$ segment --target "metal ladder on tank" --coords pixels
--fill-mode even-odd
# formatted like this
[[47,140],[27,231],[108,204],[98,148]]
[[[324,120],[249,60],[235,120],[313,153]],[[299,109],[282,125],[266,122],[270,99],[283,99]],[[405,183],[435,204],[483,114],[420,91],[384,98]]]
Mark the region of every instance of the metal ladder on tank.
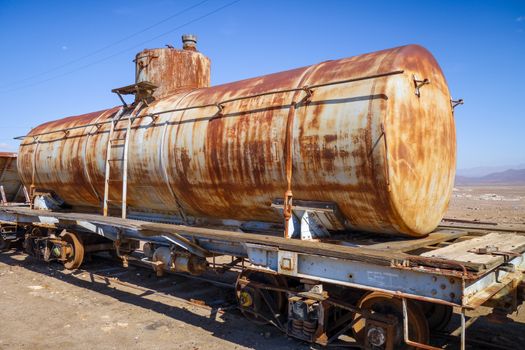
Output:
[[[143,105],[143,101],[139,101],[127,118],[122,118],[126,110],[125,106],[121,107],[117,113],[113,118],[111,122],[107,146],[107,152],[105,166],[105,182],[103,208],[103,215],[108,216],[109,202],[121,202],[122,218],[126,218],[127,214],[127,175],[128,157],[129,141],[131,129],[134,120]],[[109,198],[111,183],[114,182],[122,182],[122,195],[121,200],[110,200]],[[112,179],[111,176],[112,172],[111,169],[114,163],[122,161],[122,179]],[[123,147],[122,158],[111,159],[112,149],[116,147]],[[124,137],[115,132],[117,125],[122,122],[127,122]]]

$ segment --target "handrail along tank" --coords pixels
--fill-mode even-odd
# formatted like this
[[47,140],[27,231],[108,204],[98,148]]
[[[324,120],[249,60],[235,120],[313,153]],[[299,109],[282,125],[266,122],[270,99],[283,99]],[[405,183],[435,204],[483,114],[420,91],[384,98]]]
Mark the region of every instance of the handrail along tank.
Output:
[[[270,206],[273,201],[292,192],[294,200],[335,203],[344,219],[344,228],[383,233],[421,236],[433,231],[442,218],[451,196],[455,172],[456,140],[449,89],[438,63],[426,49],[415,44],[332,61],[217,86],[209,87],[209,60],[196,50],[194,37],[186,37],[184,50],[165,48],[143,51],[137,55],[137,82],[147,80],[158,86],[152,98],[133,121],[129,142],[127,177],[127,203],[130,211],[160,214],[192,220],[222,220],[282,222],[282,215]],[[36,127],[24,138],[19,151],[18,166],[24,185],[53,192],[74,208],[100,213],[104,189],[105,160],[111,120],[118,111],[116,107],[105,110],[49,122]],[[122,194],[114,190],[109,199],[117,200]],[[119,164],[114,171],[123,171]]]

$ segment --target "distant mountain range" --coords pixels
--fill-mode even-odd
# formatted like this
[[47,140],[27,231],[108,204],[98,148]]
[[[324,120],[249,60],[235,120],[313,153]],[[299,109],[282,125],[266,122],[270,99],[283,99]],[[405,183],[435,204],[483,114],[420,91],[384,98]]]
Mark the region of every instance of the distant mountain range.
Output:
[[464,177],[482,177],[489,174],[503,172],[510,169],[514,169],[518,170],[521,169],[525,169],[525,163],[521,164],[498,166],[482,166],[470,168],[462,169],[457,169],[457,175]]
[[489,184],[521,184],[525,185],[525,169],[509,169],[503,171],[490,173],[486,175],[482,176],[468,176],[456,175],[455,184],[458,185],[466,185]]

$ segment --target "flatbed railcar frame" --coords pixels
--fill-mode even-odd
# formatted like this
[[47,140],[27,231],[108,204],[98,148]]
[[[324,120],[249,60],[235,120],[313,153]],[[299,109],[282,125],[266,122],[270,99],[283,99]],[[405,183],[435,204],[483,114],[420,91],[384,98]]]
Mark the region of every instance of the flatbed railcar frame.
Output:
[[[139,241],[146,242],[143,261],[149,263],[160,275],[164,270],[181,271],[196,274],[202,271],[202,262],[223,255],[232,256],[232,262],[221,269],[243,264],[237,283],[236,292],[241,312],[254,321],[272,323],[290,336],[322,345],[338,344],[342,335],[351,333],[357,342],[350,345],[367,348],[395,348],[399,345],[430,349],[434,348],[420,341],[425,338],[425,328],[440,329],[450,316],[453,307],[459,308],[462,323],[461,348],[465,348],[465,311],[485,305],[510,313],[523,301],[525,261],[525,230],[478,225],[468,226],[456,221],[440,227],[425,238],[411,239],[355,233],[314,240],[291,239],[272,234],[242,232],[219,228],[190,226],[75,212],[34,210],[27,207],[0,206],[0,225],[16,234],[40,245],[44,260],[57,259],[74,268],[79,267],[79,254],[112,249],[127,265],[127,254],[137,248]],[[438,321],[428,319],[432,313],[421,319],[421,311],[430,306],[438,308],[433,311],[442,317]],[[383,314],[377,306],[386,304],[389,311]]]

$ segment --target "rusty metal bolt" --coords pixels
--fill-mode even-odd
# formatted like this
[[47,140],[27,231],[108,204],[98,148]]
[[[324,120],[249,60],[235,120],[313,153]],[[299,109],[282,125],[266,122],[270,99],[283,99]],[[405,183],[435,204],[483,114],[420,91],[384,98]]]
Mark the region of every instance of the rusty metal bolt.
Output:
[[243,307],[249,307],[253,305],[253,298],[249,292],[245,290],[242,290],[239,297],[239,304]]
[[367,334],[368,342],[375,347],[379,347],[386,343],[386,333],[384,329],[379,327],[372,327],[368,330]]

